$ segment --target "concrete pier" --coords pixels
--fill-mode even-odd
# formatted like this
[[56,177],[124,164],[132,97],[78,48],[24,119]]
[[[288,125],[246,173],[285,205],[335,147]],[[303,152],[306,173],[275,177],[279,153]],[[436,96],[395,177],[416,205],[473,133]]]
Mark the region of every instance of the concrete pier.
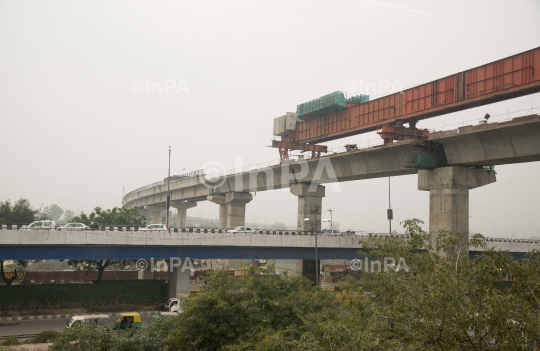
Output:
[[[310,184],[299,183],[291,186],[290,191],[292,194],[298,197],[297,230],[308,231],[321,231],[321,226],[322,199],[325,195],[325,187],[321,185],[313,186],[310,192]],[[309,218],[311,221],[305,221],[305,218]]]
[[208,195],[207,200],[215,203],[219,205],[219,228],[223,229],[227,227],[227,206],[225,203],[225,195]]
[[145,260],[146,262],[146,269],[138,271],[138,280],[152,280],[153,278],[153,271],[151,265],[151,260]]
[[246,204],[250,202],[253,198],[253,195],[250,193],[241,193],[234,192],[226,194],[225,199],[226,206],[227,212],[226,227],[230,229],[240,226],[245,225],[245,212]]
[[177,209],[177,213],[176,226],[179,228],[185,227],[186,225],[187,209],[192,208],[197,206],[197,202],[177,201],[174,200],[170,202],[172,207]]
[[[315,231],[319,232],[321,229],[322,199],[325,195],[325,187],[321,185],[310,187],[310,184],[301,183],[292,185],[290,189],[291,193],[298,197],[297,230],[306,231]],[[315,259],[311,260],[297,260],[296,265],[296,272],[301,274],[310,280],[314,285],[316,282],[316,278],[317,274],[320,274],[320,260],[317,261],[317,266],[315,263]],[[305,221],[306,217],[310,219],[309,221]],[[315,251],[313,251],[313,257],[315,257]]]
[[168,284],[169,298],[178,298],[182,300],[187,299],[190,293],[190,271],[189,267],[193,265],[183,259],[178,262],[172,262],[173,267],[169,267],[167,276]]
[[320,277],[320,260],[317,260],[317,265],[315,259],[309,260],[296,260],[296,272],[299,273],[306,278],[311,281],[314,286],[316,283],[316,278],[318,274]]
[[430,199],[429,230],[436,238],[438,231],[445,230],[461,233],[464,242],[468,242],[469,230],[469,190],[483,186],[492,183],[496,181],[495,172],[481,168],[472,168],[456,166],[440,168],[429,170],[419,170],[418,175],[418,189],[423,190],[430,191]]
[[236,192],[232,192],[224,195],[209,195],[206,199],[219,205],[219,224],[220,228],[229,229],[236,228],[234,227],[245,225],[245,210],[246,204],[250,202],[253,198],[252,193]]

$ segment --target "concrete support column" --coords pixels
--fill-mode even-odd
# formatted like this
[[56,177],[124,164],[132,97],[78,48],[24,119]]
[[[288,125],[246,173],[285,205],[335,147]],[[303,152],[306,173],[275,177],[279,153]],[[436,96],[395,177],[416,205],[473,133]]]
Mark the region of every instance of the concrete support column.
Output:
[[161,223],[161,215],[160,217],[161,211],[152,211],[152,223],[157,224]]
[[489,184],[496,181],[495,172],[481,168],[472,168],[456,166],[447,167],[428,170],[419,170],[418,175],[418,189],[423,190],[430,191],[430,200],[429,231],[434,235],[433,239],[437,238],[437,233],[442,230],[446,230],[460,233],[464,243],[468,243],[469,231],[469,190]]
[[145,260],[146,262],[146,269],[138,271],[138,280],[153,280],[153,271],[151,265],[151,260]]
[[[325,187],[321,185],[313,186],[310,189],[310,184],[301,183],[292,185],[290,189],[291,193],[298,197],[297,231],[315,231],[317,232],[321,230],[322,199],[325,195]],[[317,275],[320,274],[320,260],[317,260],[317,264],[314,259],[312,260],[296,260],[296,271],[307,278],[309,280],[315,285]],[[305,221],[305,218],[309,218],[311,221]]]
[[207,200],[215,203],[219,205],[219,228],[223,229],[226,228],[227,224],[227,206],[225,203],[225,195],[208,195]]
[[197,206],[197,203],[193,202],[190,202],[173,200],[172,202],[171,200],[171,206],[177,209],[177,217],[176,224],[178,228],[185,227],[186,225],[187,209],[192,208]]
[[167,275],[168,285],[169,298],[178,298],[182,300],[187,299],[190,293],[190,269],[187,269],[186,266],[193,266],[186,263],[186,259],[182,259],[178,267],[169,267]]
[[316,276],[319,275],[320,277],[320,260],[317,260],[317,264],[314,259],[312,260],[296,260],[296,272],[307,278],[314,286],[316,283]]
[[148,220],[151,216],[151,211],[148,210],[143,207],[137,207],[139,214],[143,215],[148,223],[149,220]]
[[219,226],[223,229],[231,229],[245,224],[245,207],[253,198],[252,194],[248,193],[232,192],[224,195],[211,195],[206,198],[210,201],[219,204]]
[[[292,194],[298,197],[297,231],[321,231],[321,226],[322,199],[325,195],[325,187],[321,185],[313,185],[310,189],[310,184],[299,183],[291,186],[290,190]],[[305,218],[309,218],[311,221],[305,221]]]
[[[234,192],[226,194],[225,199],[227,215],[226,224],[226,228],[231,229],[240,226],[245,225],[245,210],[246,204],[250,202],[253,198],[252,193],[245,193]],[[220,209],[220,219],[221,217],[221,207]]]

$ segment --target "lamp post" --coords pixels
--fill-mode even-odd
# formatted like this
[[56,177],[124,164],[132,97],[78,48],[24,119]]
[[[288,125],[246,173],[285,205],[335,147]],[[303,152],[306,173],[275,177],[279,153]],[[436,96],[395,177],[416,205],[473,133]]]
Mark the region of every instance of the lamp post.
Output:
[[330,222],[330,229],[333,230],[333,212],[336,210],[329,208],[329,209],[325,211],[330,212],[330,217],[331,215]]
[[[316,286],[319,286],[319,271],[318,254],[317,235],[317,233],[314,233],[315,235],[315,268],[316,282]],[[307,222],[311,222],[310,225],[311,231],[313,232],[313,222],[309,219],[311,218],[305,218],[304,220],[307,224]]]
[[391,222],[393,218],[393,212],[391,208],[391,201],[390,196],[391,192],[390,185],[390,177],[388,177],[388,181],[389,188],[388,186],[389,192],[389,208],[387,213],[389,222],[389,235],[393,234],[392,233],[391,226]]
[[170,203],[170,162],[171,152],[171,148],[169,145],[169,164],[168,168],[167,187],[167,191],[166,210],[167,215],[166,218],[166,225],[168,229],[169,227],[170,217],[169,213]]

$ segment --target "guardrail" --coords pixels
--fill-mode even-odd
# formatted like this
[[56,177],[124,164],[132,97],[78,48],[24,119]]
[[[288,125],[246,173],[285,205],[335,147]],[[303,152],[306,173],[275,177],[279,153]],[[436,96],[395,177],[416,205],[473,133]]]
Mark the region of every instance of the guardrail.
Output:
[[[204,175],[204,170],[196,170],[198,171],[194,171],[180,175],[169,177],[171,178],[169,183],[172,183],[190,178],[196,177],[202,175]],[[165,180],[163,180],[150,184],[141,187],[129,192],[128,193],[124,195],[124,198],[137,192],[161,185],[163,185],[167,184],[166,179],[167,181],[167,177]]]
[[[10,225],[1,225],[0,229],[9,230],[32,230],[67,231],[74,232],[89,231],[93,232],[104,231],[133,232],[158,233],[192,233],[196,234],[205,233],[228,234],[240,235],[245,234],[286,235],[315,235],[329,237],[349,237],[366,238],[373,237],[377,238],[388,237],[395,237],[408,239],[409,235],[405,234],[371,233],[367,235],[351,235],[342,233],[338,234],[327,234],[319,232],[315,232],[288,230],[255,230],[252,232],[235,232],[227,229],[211,228],[171,228],[168,230],[141,230],[141,227],[133,226],[102,226],[98,229],[75,230],[65,229],[33,229],[26,226]],[[501,238],[485,237],[486,242],[532,243],[540,244],[540,240],[531,239]]]

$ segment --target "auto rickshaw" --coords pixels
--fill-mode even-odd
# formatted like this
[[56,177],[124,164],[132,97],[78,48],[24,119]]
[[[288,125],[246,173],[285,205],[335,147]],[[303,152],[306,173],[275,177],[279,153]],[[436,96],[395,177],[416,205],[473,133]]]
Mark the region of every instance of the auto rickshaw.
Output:
[[112,329],[119,330],[129,330],[134,329],[141,328],[141,319],[139,313],[134,312],[131,312],[127,313],[121,313],[120,319],[117,319],[115,324]]

